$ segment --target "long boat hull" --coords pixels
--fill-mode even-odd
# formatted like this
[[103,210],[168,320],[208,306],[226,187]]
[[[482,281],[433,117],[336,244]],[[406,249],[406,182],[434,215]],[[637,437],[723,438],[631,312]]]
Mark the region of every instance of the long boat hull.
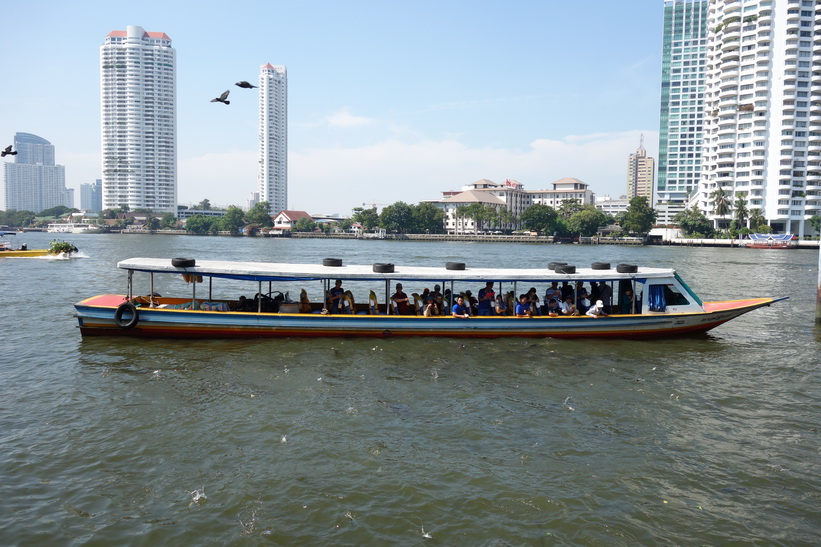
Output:
[[12,250],[0,251],[0,258],[17,258],[36,257],[45,256],[50,253],[48,249],[33,249],[31,250]]
[[586,316],[517,318],[513,317],[474,317],[468,318],[379,315],[323,315],[319,314],[234,312],[175,310],[143,307],[138,309],[138,319],[133,326],[121,327],[115,320],[115,313],[127,297],[120,295],[100,295],[75,304],[80,329],[83,336],[120,336],[158,338],[255,338],[278,337],[366,337],[427,336],[472,338],[533,337],[575,338],[590,337],[637,338],[702,333],[752,310],[771,304],[781,299],[766,298],[705,303],[703,312],[671,314],[613,315],[595,318]]

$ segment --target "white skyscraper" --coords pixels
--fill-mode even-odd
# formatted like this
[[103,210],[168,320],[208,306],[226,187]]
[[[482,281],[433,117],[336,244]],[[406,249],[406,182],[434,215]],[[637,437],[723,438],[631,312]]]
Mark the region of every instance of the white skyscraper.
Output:
[[793,232],[800,236],[812,231],[808,220],[819,213],[821,186],[821,36],[821,5],[814,0],[771,0],[763,1],[711,0],[709,6],[703,161],[702,174],[697,200],[698,207],[721,226],[727,226],[732,218],[732,211],[725,215],[716,214],[715,191],[722,188],[732,204],[740,195],[745,197],[749,211],[759,209],[775,232]]
[[158,212],[177,213],[176,118],[176,56],[169,37],[163,32],[147,32],[139,26],[128,26],[126,31],[112,31],[106,37],[100,52],[101,69],[103,208],[115,208],[125,204],[131,209],[145,208]]
[[259,82],[259,98],[260,102],[259,121],[260,128],[259,189],[259,200],[268,202],[270,214],[275,214],[287,209],[288,185],[287,155],[288,151],[287,140],[287,75],[285,66],[266,64],[261,67]]

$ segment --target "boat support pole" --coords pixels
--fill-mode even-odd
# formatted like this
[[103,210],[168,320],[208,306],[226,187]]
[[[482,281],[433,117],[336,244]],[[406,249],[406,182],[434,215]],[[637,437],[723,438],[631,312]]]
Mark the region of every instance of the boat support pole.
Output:
[[149,299],[150,307],[153,308],[155,307],[154,300],[154,276],[152,271],[150,274],[150,290]]
[[192,282],[192,299],[191,310],[194,310],[196,305],[196,291],[197,279],[196,275],[193,275]]
[[385,301],[386,305],[385,314],[390,315],[391,313],[390,298],[390,280],[386,279],[385,282]]
[[127,298],[129,301],[132,299],[133,293],[133,270],[128,270],[127,287]]
[[257,294],[258,308],[257,312],[260,313],[262,312],[262,280],[258,281],[258,292]]
[[821,243],[819,243],[818,248],[818,289],[815,294],[815,323],[821,326]]
[[213,300],[212,293],[212,291],[213,277],[209,276],[209,300]]

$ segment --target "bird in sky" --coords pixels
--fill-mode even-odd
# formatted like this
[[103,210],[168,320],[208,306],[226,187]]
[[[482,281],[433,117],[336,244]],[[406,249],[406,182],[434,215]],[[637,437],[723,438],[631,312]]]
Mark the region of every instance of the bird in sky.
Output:
[[18,151],[12,151],[12,145],[8,145],[4,150],[0,151],[0,157],[4,157],[7,155],[17,155]]
[[234,84],[237,86],[242,88],[249,89],[255,88],[258,86],[255,86],[246,81],[241,81]]
[[227,105],[231,104],[230,103],[230,102],[227,98],[230,92],[229,90],[224,91],[219,97],[212,99],[211,102],[221,102]]

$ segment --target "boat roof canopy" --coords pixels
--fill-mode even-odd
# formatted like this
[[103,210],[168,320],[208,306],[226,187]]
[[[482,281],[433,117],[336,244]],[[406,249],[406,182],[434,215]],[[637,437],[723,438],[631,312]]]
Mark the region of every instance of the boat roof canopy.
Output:
[[502,268],[472,268],[466,266],[464,270],[448,269],[444,267],[431,267],[394,265],[394,272],[373,272],[373,265],[345,265],[337,267],[324,265],[206,260],[197,260],[195,266],[185,268],[173,266],[169,258],[131,258],[118,263],[118,267],[122,269],[155,273],[193,274],[211,277],[259,281],[297,281],[331,279],[357,280],[434,281],[452,280],[456,281],[533,282],[570,281],[602,281],[641,278],[673,278],[676,272],[672,269],[638,267],[636,273],[620,273],[614,268],[603,270],[588,268],[577,268],[576,273],[558,273],[546,267],[526,269]]

